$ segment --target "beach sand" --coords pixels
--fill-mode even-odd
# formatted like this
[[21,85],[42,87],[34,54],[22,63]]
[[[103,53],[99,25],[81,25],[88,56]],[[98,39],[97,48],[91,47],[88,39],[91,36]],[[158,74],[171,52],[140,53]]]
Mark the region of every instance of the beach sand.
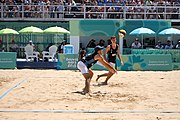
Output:
[[[87,119],[96,120],[102,119],[103,120],[180,120],[180,71],[170,71],[166,72],[156,71],[120,71],[111,78],[108,85],[104,86],[98,84],[106,79],[101,77],[98,82],[95,81],[98,74],[102,74],[108,71],[94,71],[94,75],[91,82],[91,86],[92,96],[86,95],[82,95],[81,92],[84,86],[84,79],[79,71],[63,70],[34,70],[24,69],[22,70],[0,70],[0,95],[2,98],[0,100],[0,120],[50,120],[70,119],[79,120]],[[41,110],[45,112],[1,112],[5,110]],[[7,91],[19,82],[22,82],[18,86],[8,92]],[[95,113],[81,113],[84,111],[95,111]],[[57,110],[65,111],[58,114]],[[2,97],[4,93],[8,93],[6,95]],[[165,113],[168,111],[172,112],[174,113]],[[48,110],[48,112],[43,110]],[[111,113],[116,112],[118,113]]]

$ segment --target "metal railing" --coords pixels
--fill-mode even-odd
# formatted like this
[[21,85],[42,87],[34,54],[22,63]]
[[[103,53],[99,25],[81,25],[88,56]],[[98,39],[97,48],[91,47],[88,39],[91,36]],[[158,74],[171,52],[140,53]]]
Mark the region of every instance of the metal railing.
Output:
[[154,5],[144,6],[138,5],[118,6],[105,6],[107,5],[99,6],[89,6],[81,4],[79,5],[74,6],[62,5],[26,5],[22,4],[18,5],[7,5],[1,4],[0,8],[1,12],[0,15],[0,19],[1,21],[10,20],[41,20],[46,21],[53,20],[57,21],[61,20],[78,19],[180,19],[180,6],[176,5],[172,5],[160,6]]

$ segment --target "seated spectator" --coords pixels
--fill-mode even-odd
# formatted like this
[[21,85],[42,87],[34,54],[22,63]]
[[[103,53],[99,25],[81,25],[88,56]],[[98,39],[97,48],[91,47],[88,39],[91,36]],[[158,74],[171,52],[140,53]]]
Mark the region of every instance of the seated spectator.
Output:
[[90,43],[88,43],[86,48],[95,48],[96,47],[95,40],[93,39],[88,42]]
[[137,37],[133,43],[132,42],[131,48],[136,49],[140,49],[142,47],[140,42],[139,41]]
[[0,53],[1,51],[4,52],[4,48],[5,49],[1,39],[0,40]]
[[105,45],[105,41],[101,39],[98,44],[99,46],[104,47]]
[[180,49],[180,39],[175,47],[176,49]]
[[161,41],[158,41],[158,44],[154,47],[157,49],[163,49],[164,47],[161,43]]
[[172,49],[173,47],[172,42],[171,44],[171,40],[167,40],[167,44],[165,45],[165,49]]
[[111,44],[111,40],[109,38],[107,41],[107,46]]
[[29,45],[33,47],[35,51],[35,46],[32,41],[31,39],[27,45]]
[[19,47],[16,43],[15,45],[15,41],[13,39],[12,42],[9,47],[10,48],[10,52],[17,52],[18,51]]

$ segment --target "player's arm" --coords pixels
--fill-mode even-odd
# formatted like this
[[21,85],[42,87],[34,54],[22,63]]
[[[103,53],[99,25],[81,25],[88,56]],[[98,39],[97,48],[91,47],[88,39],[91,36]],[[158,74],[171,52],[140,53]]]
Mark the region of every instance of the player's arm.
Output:
[[120,47],[118,46],[117,52],[119,60],[120,60],[122,67],[124,64],[122,58],[120,54]]
[[106,50],[104,52],[103,56],[105,61],[107,62],[106,55],[110,49],[110,45],[109,44],[106,48]]
[[111,73],[115,73],[118,72],[114,69],[116,68],[114,68],[107,62],[105,60],[101,55],[96,55],[94,59],[97,60],[104,66],[108,69],[109,69],[109,71],[113,72]]

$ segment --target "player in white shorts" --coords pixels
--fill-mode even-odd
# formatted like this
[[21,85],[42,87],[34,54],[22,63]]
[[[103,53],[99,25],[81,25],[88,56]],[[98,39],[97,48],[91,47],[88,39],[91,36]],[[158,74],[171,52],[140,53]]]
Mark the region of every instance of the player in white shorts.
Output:
[[102,51],[103,47],[97,46],[95,48],[95,52],[87,56],[82,57],[80,61],[79,61],[77,65],[78,69],[79,69],[86,80],[85,81],[85,86],[83,90],[84,94],[89,93],[90,91],[90,82],[93,76],[93,72],[89,69],[98,61],[99,62],[108,69],[109,69],[109,70],[113,75],[116,71],[115,68],[111,66],[108,62],[105,61],[102,55]]

